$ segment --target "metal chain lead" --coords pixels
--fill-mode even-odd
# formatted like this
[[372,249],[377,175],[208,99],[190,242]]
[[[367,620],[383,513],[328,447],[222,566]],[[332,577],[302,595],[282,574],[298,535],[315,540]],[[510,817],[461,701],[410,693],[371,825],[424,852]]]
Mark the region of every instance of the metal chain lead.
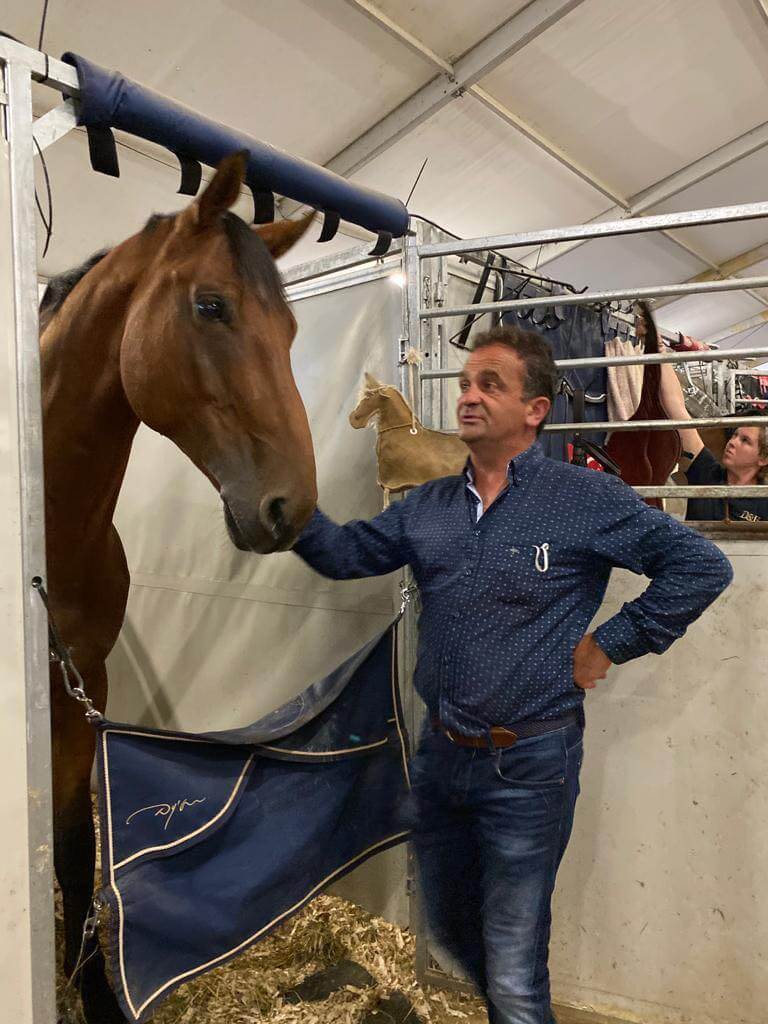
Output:
[[413,583],[408,584],[404,579],[399,582],[399,587],[401,598],[401,605],[399,611],[399,616],[403,615],[407,606],[409,603],[413,594],[417,591],[417,586]]
[[[46,610],[48,620],[50,660],[59,664],[66,693],[73,699],[84,705],[86,718],[93,723],[102,720],[103,716],[93,703],[86,693],[84,681],[73,661],[69,650],[64,643],[57,629],[51,612],[47,593],[41,578],[36,576],[32,581],[32,586],[37,592]],[[71,684],[70,674],[76,682],[76,686]]]

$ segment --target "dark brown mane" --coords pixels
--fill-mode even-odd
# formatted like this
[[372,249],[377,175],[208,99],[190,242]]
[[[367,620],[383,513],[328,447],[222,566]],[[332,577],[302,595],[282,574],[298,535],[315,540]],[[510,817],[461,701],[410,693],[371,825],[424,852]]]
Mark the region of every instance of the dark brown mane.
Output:
[[41,331],[45,328],[55,314],[61,307],[66,299],[73,289],[86,274],[106,256],[112,250],[104,249],[94,254],[78,266],[53,277],[49,280],[39,306]]

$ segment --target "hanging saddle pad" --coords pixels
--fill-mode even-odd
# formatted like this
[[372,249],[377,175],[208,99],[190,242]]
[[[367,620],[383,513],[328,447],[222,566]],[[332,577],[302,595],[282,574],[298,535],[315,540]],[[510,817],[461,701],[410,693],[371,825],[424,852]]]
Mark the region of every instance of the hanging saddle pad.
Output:
[[401,818],[408,788],[405,735],[396,685],[395,623],[322,680],[264,718],[244,728],[205,734],[176,733],[102,721],[97,727],[97,763],[103,886],[100,892],[100,933],[115,993],[128,1020],[142,1023],[177,986],[232,958],[263,937],[323,889],[374,854],[408,838]]

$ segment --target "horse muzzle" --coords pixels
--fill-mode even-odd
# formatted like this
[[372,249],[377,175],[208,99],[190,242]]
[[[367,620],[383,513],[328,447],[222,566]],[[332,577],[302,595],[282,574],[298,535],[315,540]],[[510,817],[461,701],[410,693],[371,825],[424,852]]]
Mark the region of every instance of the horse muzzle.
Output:
[[311,515],[311,507],[304,509],[297,508],[288,498],[277,492],[269,492],[250,508],[244,507],[244,502],[231,500],[222,494],[225,522],[230,539],[239,550],[267,554],[290,549]]

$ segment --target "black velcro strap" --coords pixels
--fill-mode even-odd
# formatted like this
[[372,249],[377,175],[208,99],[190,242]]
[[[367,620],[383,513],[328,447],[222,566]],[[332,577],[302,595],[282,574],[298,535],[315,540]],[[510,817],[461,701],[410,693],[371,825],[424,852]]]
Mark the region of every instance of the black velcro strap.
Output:
[[202,179],[202,168],[200,162],[194,159],[183,156],[177,153],[176,155],[180,165],[181,176],[178,194],[191,196],[195,196],[199,190]]
[[381,231],[378,234],[378,238],[374,247],[368,255],[377,257],[385,255],[389,249],[392,241],[392,236],[391,232]]
[[119,178],[120,174],[115,140],[111,128],[90,126],[86,128],[88,140],[91,165],[96,172]]
[[319,242],[325,242],[331,240],[337,232],[340,224],[340,214],[334,211],[326,210],[324,214],[323,226],[320,235],[317,240]]
[[275,203],[274,196],[271,190],[265,190],[259,186],[251,182],[247,182],[253,197],[254,212],[253,213],[253,223],[258,224],[271,223],[275,218]]

